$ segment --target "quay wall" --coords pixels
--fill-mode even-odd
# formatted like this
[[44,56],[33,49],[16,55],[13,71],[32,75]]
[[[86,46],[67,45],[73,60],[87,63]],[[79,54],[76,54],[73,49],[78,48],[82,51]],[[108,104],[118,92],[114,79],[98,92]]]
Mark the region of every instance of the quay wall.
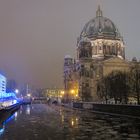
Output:
[[140,117],[140,105],[131,105],[115,104],[103,104],[88,102],[74,102],[73,104],[73,108],[82,109],[95,111],[108,113],[112,113],[124,115],[128,115],[133,116]]

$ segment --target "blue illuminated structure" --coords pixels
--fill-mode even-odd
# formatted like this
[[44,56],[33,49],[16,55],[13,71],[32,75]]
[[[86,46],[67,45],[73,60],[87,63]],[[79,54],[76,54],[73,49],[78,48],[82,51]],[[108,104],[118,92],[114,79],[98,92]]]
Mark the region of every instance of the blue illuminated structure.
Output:
[[10,93],[2,93],[0,97],[0,99],[5,99],[12,98],[16,98],[16,94],[12,92]]
[[[20,99],[16,97],[16,93],[12,92],[6,93],[6,77],[1,74],[0,75],[0,112],[1,114],[6,113],[11,110],[13,111],[13,109],[17,109],[17,108],[21,101]],[[5,124],[9,122],[10,120],[14,118],[15,114],[12,115],[5,120],[1,125],[0,123],[0,134],[1,136],[4,132],[5,128]]]
[[4,107],[10,106],[19,102],[19,99],[17,98],[15,93],[14,92],[6,93],[6,77],[1,74],[0,75],[0,109]]

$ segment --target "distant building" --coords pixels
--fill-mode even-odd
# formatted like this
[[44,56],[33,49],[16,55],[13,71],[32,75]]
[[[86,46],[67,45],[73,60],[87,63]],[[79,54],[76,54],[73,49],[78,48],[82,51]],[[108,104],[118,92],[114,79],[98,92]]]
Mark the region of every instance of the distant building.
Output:
[[10,106],[18,102],[18,100],[15,93],[13,92],[8,92],[7,94],[6,89],[6,81],[7,83],[6,77],[1,74],[0,75],[0,108],[1,108],[5,107]]
[[[96,12],[96,17],[91,20],[86,24],[85,25],[77,41],[77,60],[75,60],[71,57],[68,55],[65,56],[64,61],[64,85],[67,97],[67,99],[71,99],[72,91],[75,92],[76,96],[80,98],[81,100],[86,101],[98,101],[100,100],[97,95],[97,82],[102,78],[105,76],[109,75],[112,71],[121,71],[126,72],[130,70],[130,66],[134,64],[125,60],[125,45],[122,37],[115,24],[108,18],[104,17],[100,8],[99,6]],[[73,90],[76,89],[75,91]]]
[[7,92],[6,91],[6,77],[1,74],[0,75],[0,94],[3,93]]
[[64,95],[64,89],[56,88],[47,88],[44,92],[46,97],[50,98],[51,99],[56,99],[61,98],[62,99]]
[[73,99],[77,99],[79,96],[78,97],[79,82],[79,77],[80,79],[78,72],[77,74],[76,67],[77,65],[75,61],[70,55],[66,55],[64,59],[64,85],[65,93],[65,97],[64,97],[66,101],[73,100]]

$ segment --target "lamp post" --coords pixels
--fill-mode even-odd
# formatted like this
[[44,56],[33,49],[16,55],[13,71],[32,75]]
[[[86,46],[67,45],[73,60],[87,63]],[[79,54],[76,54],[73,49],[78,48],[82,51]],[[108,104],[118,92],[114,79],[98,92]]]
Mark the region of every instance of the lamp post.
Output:
[[19,90],[17,89],[15,89],[15,93],[18,94],[19,92]]

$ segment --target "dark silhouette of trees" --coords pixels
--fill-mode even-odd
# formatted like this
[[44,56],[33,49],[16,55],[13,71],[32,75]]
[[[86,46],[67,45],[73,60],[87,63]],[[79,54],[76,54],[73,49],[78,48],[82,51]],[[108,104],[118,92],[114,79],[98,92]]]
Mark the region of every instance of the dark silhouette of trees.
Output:
[[138,62],[136,61],[134,64],[134,65],[131,70],[130,73],[130,85],[131,97],[134,97],[137,101],[138,104],[140,104],[140,66]]
[[105,100],[107,104],[109,97],[110,99],[110,87],[109,83],[110,85],[109,80],[110,82],[109,77],[104,77],[104,78],[100,80],[97,84],[97,94],[100,98]]
[[102,78],[98,83],[97,86],[97,93],[100,98],[105,99],[105,100],[107,104],[108,99],[114,99],[115,103],[120,102],[118,103],[123,103],[127,104],[129,95],[129,88],[130,90],[129,85],[130,87],[128,79],[128,73],[117,71],[115,71],[113,72],[107,76]]
[[128,74],[124,72],[116,71],[117,72],[112,72],[110,76],[110,89],[111,95],[110,97],[114,98],[116,104],[119,100],[120,103],[125,103],[126,105],[128,101],[129,89]]
[[140,61],[139,63],[136,58],[135,56],[132,60],[131,67],[128,72],[116,71],[114,71],[105,77],[100,78],[97,84],[97,95],[102,99],[106,101],[106,104],[109,100],[113,99],[115,102],[116,103],[123,103],[127,104],[129,100],[130,99],[134,100],[138,104],[140,104]]
[[92,101],[90,88],[89,85],[86,84],[82,89],[82,101],[86,101],[87,102]]

